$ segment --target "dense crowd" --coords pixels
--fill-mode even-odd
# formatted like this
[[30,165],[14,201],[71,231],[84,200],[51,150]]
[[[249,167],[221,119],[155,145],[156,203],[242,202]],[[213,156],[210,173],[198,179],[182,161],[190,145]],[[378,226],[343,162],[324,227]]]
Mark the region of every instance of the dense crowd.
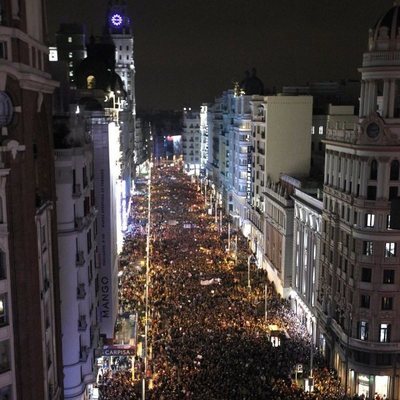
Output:
[[[210,400],[281,399],[335,400],[344,398],[337,377],[333,372],[323,367],[320,357],[315,355],[313,376],[315,381],[313,393],[308,393],[295,384],[293,372],[296,364],[303,364],[306,369],[310,362],[310,338],[289,307],[288,303],[279,297],[270,282],[267,287],[268,321],[264,322],[264,285],[267,280],[265,273],[253,265],[251,272],[251,292],[247,287],[247,258],[249,254],[247,242],[238,232],[238,248],[236,257],[227,252],[227,222],[222,223],[222,231],[217,227],[213,212],[207,213],[204,198],[195,183],[175,166],[154,170],[152,182],[151,253],[149,352],[149,367],[146,373],[151,389],[147,393],[147,399],[162,400],[187,399]],[[121,261],[120,297],[121,313],[143,310],[144,266],[138,261],[145,257],[145,234],[142,223],[146,220],[147,195],[134,196],[131,235],[127,237]],[[136,384],[128,379],[115,382],[111,380],[103,383],[103,392],[110,387],[116,392],[116,387],[130,391]],[[275,347],[271,340],[270,325],[276,325],[281,344]]]

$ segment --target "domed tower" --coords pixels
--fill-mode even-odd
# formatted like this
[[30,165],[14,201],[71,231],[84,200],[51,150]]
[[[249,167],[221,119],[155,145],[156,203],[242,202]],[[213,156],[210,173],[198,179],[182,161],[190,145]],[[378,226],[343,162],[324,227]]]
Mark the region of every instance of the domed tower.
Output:
[[400,118],[400,4],[397,0],[394,5],[383,17],[379,19],[374,28],[370,29],[368,51],[364,53],[362,66],[359,70],[362,76],[360,103],[360,118],[365,118],[376,112],[384,119]]
[[360,69],[362,82],[361,86],[359,122],[353,125],[344,125],[326,130],[326,144],[321,244],[322,253],[316,306],[319,311],[319,330],[320,346],[339,374],[342,384],[351,395],[364,393],[368,397],[375,393],[397,399],[400,393],[399,381],[397,377],[400,366],[400,269],[400,231],[394,228],[394,205],[398,200],[400,192],[400,4],[396,1],[393,6],[376,24],[369,32],[369,44]]

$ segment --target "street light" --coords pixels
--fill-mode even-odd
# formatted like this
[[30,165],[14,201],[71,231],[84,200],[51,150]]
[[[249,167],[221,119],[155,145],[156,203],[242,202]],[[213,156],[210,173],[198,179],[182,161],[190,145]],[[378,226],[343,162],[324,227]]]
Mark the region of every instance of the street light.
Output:
[[255,260],[255,258],[253,254],[252,254],[248,256],[248,284],[247,286],[250,292],[251,288],[251,287],[250,270],[250,266],[251,262],[254,262]]
[[268,315],[267,302],[268,291],[267,282],[265,282],[264,291],[264,300],[265,300],[264,304],[265,308],[264,312],[265,322],[267,324]]

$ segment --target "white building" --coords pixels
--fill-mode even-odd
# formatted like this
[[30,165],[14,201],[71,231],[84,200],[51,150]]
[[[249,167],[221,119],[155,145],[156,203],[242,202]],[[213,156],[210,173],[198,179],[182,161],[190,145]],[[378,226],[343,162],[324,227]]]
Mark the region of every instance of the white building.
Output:
[[361,88],[359,121],[353,129],[334,128],[327,131],[325,140],[326,150],[324,182],[324,199],[320,285],[321,292],[318,300],[320,331],[319,336],[321,347],[326,349],[327,356],[338,371],[344,386],[349,393],[363,393],[371,397],[374,393],[393,399],[399,399],[400,322],[399,318],[400,296],[399,250],[400,232],[390,227],[391,201],[399,197],[400,181],[400,135],[399,122],[400,114],[398,85],[400,77],[400,69],[398,61],[400,54],[399,20],[400,6],[395,4],[369,33],[369,45],[360,69],[362,82]]
[[183,113],[182,147],[183,160],[185,169],[189,174],[200,175],[201,159],[201,142],[200,119],[200,113],[191,110],[191,108],[184,108]]
[[292,278],[291,264],[292,234],[291,220],[293,216],[286,213],[287,208],[292,208],[291,199],[283,191],[275,190],[283,174],[291,176],[304,177],[308,176],[310,170],[311,140],[312,96],[253,96],[251,101],[252,111],[252,182],[251,207],[244,228],[248,233],[252,248],[256,253],[259,266],[267,270],[269,277],[274,283],[279,294],[289,295]]
[[316,324],[317,314],[315,309],[317,292],[318,277],[320,265],[320,248],[322,224],[322,210],[323,206],[322,201],[322,194],[319,189],[313,192],[300,188],[295,188],[292,196],[294,203],[293,247],[293,276],[291,296],[292,303],[292,307],[301,322],[312,336],[314,345],[316,344]]
[[56,149],[55,154],[57,205],[57,216],[60,280],[62,330],[63,334],[64,394],[65,398],[79,400],[88,398],[90,385],[96,381],[95,358],[95,352],[98,346],[99,331],[98,320],[98,294],[99,282],[97,244],[97,211],[95,207],[93,149],[88,132],[84,132],[85,120],[81,114],[73,114],[71,120],[65,117],[54,121],[56,137],[69,130],[70,134],[64,138],[58,137],[57,143],[63,142],[64,146]]

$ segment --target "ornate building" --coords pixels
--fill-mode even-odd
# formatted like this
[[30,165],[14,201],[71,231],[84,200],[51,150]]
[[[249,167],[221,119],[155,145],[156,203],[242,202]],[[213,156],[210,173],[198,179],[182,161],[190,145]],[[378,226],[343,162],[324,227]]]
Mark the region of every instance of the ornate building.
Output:
[[320,344],[328,358],[338,371],[344,385],[349,393],[363,393],[370,397],[375,392],[393,399],[399,399],[400,327],[399,316],[400,304],[400,290],[399,255],[400,231],[390,228],[391,202],[399,196],[400,180],[400,95],[399,91],[400,73],[399,59],[400,55],[400,6],[396,3],[378,22],[369,34],[369,45],[360,69],[362,82],[360,100],[359,122],[354,129],[337,128],[327,130],[325,143],[326,147],[322,225],[322,250],[317,307],[319,308]]
[[61,398],[63,381],[62,374],[59,281],[59,272],[56,229],[54,162],[53,142],[51,124],[52,94],[57,84],[52,80],[48,71],[48,49],[44,43],[46,37],[45,2],[41,0],[17,1],[1,2],[0,35],[0,116],[1,134],[0,157],[0,392],[0,398],[15,399],[48,400]]

